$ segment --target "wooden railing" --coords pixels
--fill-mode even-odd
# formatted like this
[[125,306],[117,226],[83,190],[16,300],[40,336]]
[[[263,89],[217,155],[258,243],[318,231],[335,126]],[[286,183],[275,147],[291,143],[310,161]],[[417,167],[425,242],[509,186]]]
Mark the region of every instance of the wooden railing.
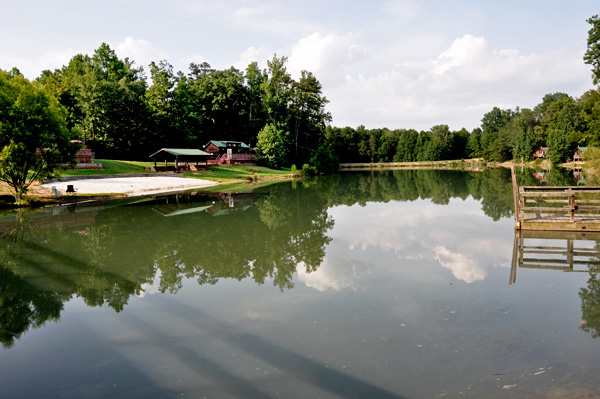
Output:
[[522,221],[526,213],[538,213],[565,214],[569,216],[570,222],[574,222],[576,214],[600,214],[600,187],[576,186],[562,187],[540,186],[523,186],[519,188],[518,220]]
[[224,163],[230,163],[246,161],[252,161],[256,159],[258,155],[254,154],[233,154],[229,157],[227,154],[223,154],[216,157],[215,161],[218,165],[222,165]]
[[573,231],[591,231],[600,232],[600,187],[590,186],[518,186],[517,178],[512,165],[511,169],[515,214],[515,229],[520,230]]

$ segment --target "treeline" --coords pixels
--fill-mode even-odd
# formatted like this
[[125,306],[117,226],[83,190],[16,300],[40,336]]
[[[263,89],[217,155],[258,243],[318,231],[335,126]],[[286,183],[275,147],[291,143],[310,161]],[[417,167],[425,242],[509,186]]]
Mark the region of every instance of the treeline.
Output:
[[483,116],[481,126],[469,131],[465,129],[454,131],[442,124],[425,131],[410,129],[373,129],[330,126],[331,116],[325,109],[328,100],[323,96],[321,84],[311,72],[303,71],[298,81],[292,79],[286,68],[286,58],[274,56],[262,71],[254,61],[243,71],[232,68],[221,70],[212,69],[209,64],[190,64],[188,73],[175,72],[167,60],[149,64],[149,77],[129,59],[120,60],[108,45],[102,44],[92,56],[77,54],[64,68],[53,71],[44,71],[35,83],[57,98],[67,111],[67,125],[74,136],[88,143],[99,157],[143,160],[160,147],[201,148],[212,139],[242,141],[257,149],[263,163],[269,166],[278,167],[311,163],[321,170],[335,168],[338,162],[409,162],[475,158],[501,162],[510,160],[529,161],[537,147],[548,146],[547,158],[556,163],[569,159],[577,146],[600,146],[600,93],[592,89],[575,99],[564,92],[547,94],[535,108],[502,109],[495,107]]
[[326,130],[326,144],[342,163],[369,162],[409,162],[460,159],[467,157],[466,152],[466,145],[471,134],[465,129],[458,131],[451,131],[447,125],[436,125],[428,131],[419,132],[413,129],[402,129],[390,130],[386,128],[380,129],[366,129],[363,125],[355,129],[349,127],[339,128],[328,126]]
[[[546,155],[554,164],[568,160],[577,146],[600,146],[600,92],[591,89],[579,98],[574,98],[565,93],[548,93],[535,108],[502,109],[495,107],[483,116],[480,126],[469,132],[465,129],[452,131],[442,123],[422,132],[411,129],[373,129],[330,126],[331,116],[325,109],[328,101],[322,92],[322,85],[311,72],[302,71],[299,80],[293,80],[286,67],[287,58],[274,56],[262,71],[254,61],[243,72],[233,67],[223,70],[213,69],[208,63],[190,64],[187,74],[175,70],[166,60],[149,64],[149,77],[129,59],[119,59],[107,44],[103,44],[91,55],[75,55],[66,66],[54,71],[44,71],[34,84],[56,98],[66,110],[66,125],[72,137],[85,141],[96,153],[96,157],[146,160],[150,154],[163,147],[202,148],[209,140],[229,140],[246,142],[258,152],[260,162],[272,167],[310,164],[309,172],[336,171],[338,162],[405,162],[476,158],[501,162],[510,160],[529,161],[537,147],[548,147]],[[591,24],[584,62],[591,65],[595,85],[600,83],[600,19],[595,16],[586,21]],[[12,69],[11,76],[21,75],[17,69]]]
[[591,90],[576,99],[564,93],[547,94],[537,106],[532,109],[525,108],[512,110],[495,107],[483,116],[481,126],[470,132],[463,128],[458,131],[451,131],[447,125],[437,125],[426,131],[399,129],[365,129],[362,125],[358,129],[327,127],[326,142],[342,162],[408,162],[476,158],[500,162],[512,160],[521,161],[530,161],[535,150],[541,147],[548,147],[546,156],[554,163],[563,162],[571,158],[574,150],[578,146],[600,146],[600,95],[598,90]]
[[[119,59],[110,45],[102,44],[91,56],[80,54],[73,57],[67,65],[54,71],[45,70],[34,83],[54,95],[67,110],[67,125],[74,137],[84,141],[95,151],[97,157],[147,160],[148,156],[160,148],[201,148],[211,140],[225,140],[242,141],[261,150],[264,162],[275,167],[306,162],[322,143],[326,123],[332,118],[324,109],[328,101],[322,94],[322,85],[311,72],[302,71],[299,80],[292,79],[286,68],[286,57],[273,57],[262,71],[256,62],[252,63],[243,71],[233,68],[218,70],[211,68],[208,63],[190,64],[188,73],[176,72],[166,60],[149,64],[149,76],[129,58]],[[12,74],[19,74],[18,69],[13,69]]]

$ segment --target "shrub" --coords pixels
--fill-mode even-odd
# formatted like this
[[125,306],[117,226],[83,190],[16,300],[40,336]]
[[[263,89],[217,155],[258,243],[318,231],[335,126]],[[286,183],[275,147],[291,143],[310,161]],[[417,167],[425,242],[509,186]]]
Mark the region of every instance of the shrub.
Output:
[[308,164],[304,164],[302,168],[302,173],[307,176],[315,176],[319,174],[316,168],[315,167]]
[[[319,147],[309,162],[310,166],[316,170],[316,174],[333,174],[338,172],[339,168],[339,160],[328,147]],[[305,169],[303,165],[303,172]]]

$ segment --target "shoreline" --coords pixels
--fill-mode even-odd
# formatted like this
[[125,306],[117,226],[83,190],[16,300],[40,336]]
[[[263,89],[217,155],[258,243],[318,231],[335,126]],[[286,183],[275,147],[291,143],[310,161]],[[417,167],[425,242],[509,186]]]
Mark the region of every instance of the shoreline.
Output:
[[[255,183],[265,180],[289,179],[290,175],[274,176],[252,176],[252,180],[235,178],[224,181],[219,181],[188,177],[172,173],[126,173],[122,174],[75,176],[67,176],[34,183],[30,186],[25,198],[27,202],[21,208],[89,203],[100,201],[106,201],[160,194],[165,194],[212,187],[221,185],[225,186],[238,183]],[[490,162],[486,163],[481,159],[432,161],[416,162],[356,163],[340,164],[339,172],[346,172],[372,170],[455,170],[479,172],[489,168],[510,168],[510,166],[546,169],[550,167],[549,162],[506,162],[502,163]],[[12,197],[5,183],[0,183],[0,197],[4,197],[5,205],[0,207],[4,209],[17,208],[16,204],[11,206],[8,197]],[[583,168],[584,162],[571,162],[557,166],[568,169],[578,169]],[[76,192],[70,194],[66,192],[68,185],[72,185]],[[136,182],[135,178],[144,180]]]
[[[383,170],[406,169],[428,169],[432,170],[445,169],[449,169],[471,171],[481,171],[485,169],[502,167],[503,168],[510,168],[511,166],[520,167],[526,167],[534,169],[538,167],[547,170],[552,167],[549,161],[545,160],[540,163],[534,161],[522,163],[523,162],[498,162],[492,161],[484,162],[483,159],[469,159],[465,160],[424,161],[416,162],[392,162],[370,163],[341,163],[339,171],[366,170],[379,169]],[[581,169],[585,162],[570,162],[553,166],[569,169]]]

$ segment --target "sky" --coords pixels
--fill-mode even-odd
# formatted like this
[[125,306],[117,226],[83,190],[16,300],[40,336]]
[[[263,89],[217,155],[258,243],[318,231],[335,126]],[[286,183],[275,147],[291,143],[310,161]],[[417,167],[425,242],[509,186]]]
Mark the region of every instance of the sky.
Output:
[[534,108],[547,93],[564,92],[576,98],[593,88],[590,66],[582,62],[590,26],[585,20],[600,13],[598,0],[508,0],[504,1],[478,0],[287,0],[106,0],[93,2],[77,0],[28,0],[12,1],[2,0],[0,32],[0,69],[9,70],[16,66],[29,80],[37,78],[42,70],[62,68],[76,54],[91,54],[103,43],[108,43],[122,59],[127,57],[147,71],[150,61],[166,60],[178,71],[187,73],[189,64],[207,62],[215,69],[237,68],[243,70],[254,60],[263,68],[274,55],[288,57],[287,68],[293,78],[299,79],[301,69],[312,72],[322,85],[323,95],[330,101],[326,110],[332,114],[332,126],[428,130],[435,125],[446,124],[451,130],[472,129],[480,126],[482,117],[494,107],[503,109]]

